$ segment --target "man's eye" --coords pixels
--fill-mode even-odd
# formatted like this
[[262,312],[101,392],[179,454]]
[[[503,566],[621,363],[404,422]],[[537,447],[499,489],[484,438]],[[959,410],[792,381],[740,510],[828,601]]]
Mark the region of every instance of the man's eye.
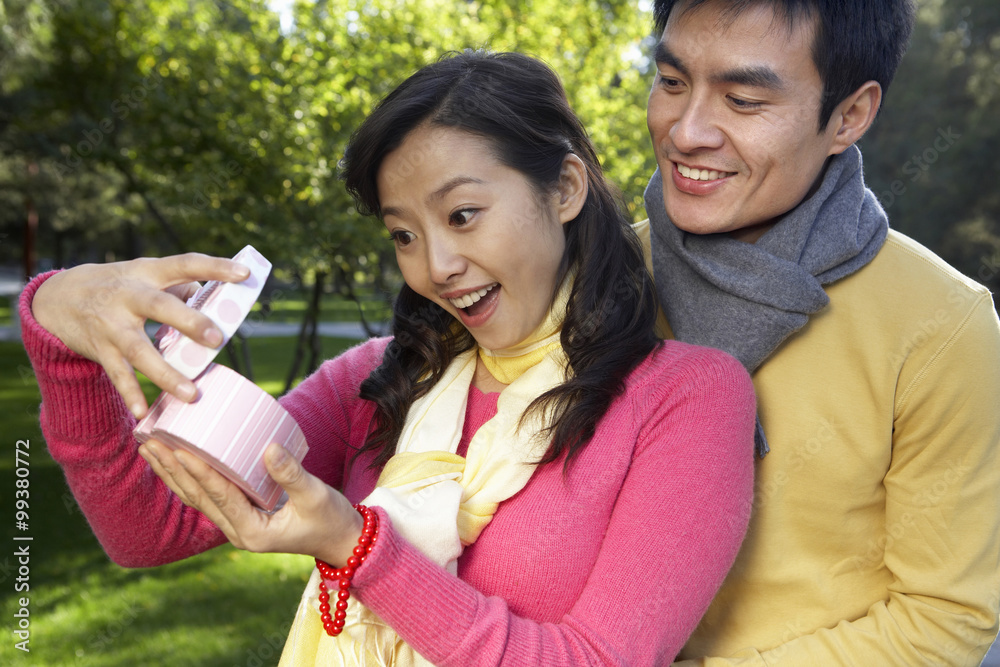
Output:
[[668,90],[675,90],[680,88],[683,84],[679,79],[668,76],[658,75],[660,86]]
[[735,108],[742,110],[752,110],[760,108],[762,104],[758,102],[753,102],[732,96],[727,97]]

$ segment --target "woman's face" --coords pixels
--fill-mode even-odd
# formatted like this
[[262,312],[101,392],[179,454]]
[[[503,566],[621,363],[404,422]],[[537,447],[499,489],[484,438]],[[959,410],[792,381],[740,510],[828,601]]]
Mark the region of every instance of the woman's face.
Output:
[[541,194],[523,174],[498,162],[488,139],[452,128],[423,125],[412,131],[398,148],[387,155],[378,172],[377,185],[384,222],[394,241],[398,265],[409,288],[450,312],[469,330],[480,346],[490,349],[506,349],[526,339],[544,319],[550,306],[565,242],[559,192]]

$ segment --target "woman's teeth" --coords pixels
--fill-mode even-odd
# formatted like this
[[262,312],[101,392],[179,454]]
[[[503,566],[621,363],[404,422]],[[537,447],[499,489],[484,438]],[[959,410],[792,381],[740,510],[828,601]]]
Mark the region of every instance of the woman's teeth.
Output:
[[457,298],[448,299],[449,302],[457,308],[464,309],[474,304],[484,297],[491,290],[499,284],[494,282],[494,284],[476,291],[467,294]]

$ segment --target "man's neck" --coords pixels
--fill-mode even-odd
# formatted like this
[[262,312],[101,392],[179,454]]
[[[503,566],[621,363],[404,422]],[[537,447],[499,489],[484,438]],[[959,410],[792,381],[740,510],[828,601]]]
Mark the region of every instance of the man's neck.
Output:
[[749,227],[736,230],[729,232],[730,237],[738,241],[753,244],[770,229],[777,223],[771,221]]

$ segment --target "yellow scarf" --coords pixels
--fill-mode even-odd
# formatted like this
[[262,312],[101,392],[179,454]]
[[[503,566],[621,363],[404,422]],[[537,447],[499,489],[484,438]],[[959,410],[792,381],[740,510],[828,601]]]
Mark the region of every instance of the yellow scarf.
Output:
[[[559,338],[572,280],[566,278],[545,320],[527,340],[507,350],[472,349],[456,357],[429,393],[412,403],[394,455],[385,466],[373,492],[361,503],[384,508],[397,532],[431,559],[455,574],[463,547],[473,543],[492,518],[500,502],[516,494],[526,484],[549,443],[537,437],[545,425],[536,413],[520,427],[521,416],[535,398],[566,380],[568,369]],[[280,667],[385,665],[406,666],[430,665],[390,628],[355,599],[350,600],[344,632],[333,638],[323,631],[318,604],[320,574],[314,569],[303,595],[280,661]],[[479,357],[494,376],[508,385],[499,395],[496,415],[479,429],[470,442],[465,459],[456,454],[464,424],[468,393]]]

